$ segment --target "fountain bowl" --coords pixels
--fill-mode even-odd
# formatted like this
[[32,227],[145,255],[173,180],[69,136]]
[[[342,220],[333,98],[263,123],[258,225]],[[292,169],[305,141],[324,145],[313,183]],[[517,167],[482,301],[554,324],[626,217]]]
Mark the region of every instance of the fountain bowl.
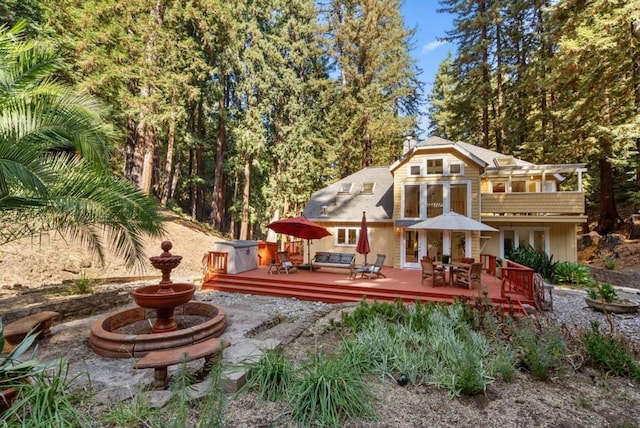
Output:
[[179,283],[172,283],[169,289],[165,287],[157,285],[143,286],[135,289],[132,293],[136,304],[144,308],[159,309],[172,308],[186,303],[192,299],[196,288],[193,284]]
[[122,327],[137,322],[151,319],[155,317],[155,311],[140,307],[126,308],[98,319],[93,324],[90,331],[89,344],[93,351],[100,356],[110,358],[140,358],[152,351],[170,349],[194,344],[208,339],[212,337],[219,337],[224,332],[227,323],[225,310],[221,306],[206,302],[191,301],[176,308],[176,316],[189,315],[205,317],[206,321],[197,325],[161,334],[148,333],[142,334],[132,334],[118,333],[117,330]]

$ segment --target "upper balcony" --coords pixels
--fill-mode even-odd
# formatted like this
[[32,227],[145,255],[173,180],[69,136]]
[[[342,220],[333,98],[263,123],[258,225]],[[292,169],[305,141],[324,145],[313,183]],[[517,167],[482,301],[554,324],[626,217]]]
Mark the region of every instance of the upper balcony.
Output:
[[487,168],[482,176],[481,191],[481,212],[484,220],[491,220],[492,216],[509,217],[515,217],[514,220],[533,221],[540,220],[540,216],[553,217],[558,220],[573,221],[577,220],[582,221],[586,220],[585,211],[585,197],[582,187],[582,173],[586,171],[585,164],[573,164],[569,165],[541,165],[494,167]]

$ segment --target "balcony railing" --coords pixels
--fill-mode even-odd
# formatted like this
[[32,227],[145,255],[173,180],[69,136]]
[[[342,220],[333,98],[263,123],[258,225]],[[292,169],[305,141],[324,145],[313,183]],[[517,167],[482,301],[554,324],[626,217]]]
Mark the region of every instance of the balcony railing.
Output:
[[583,215],[585,211],[585,197],[583,192],[551,192],[543,193],[481,193],[481,210],[483,215]]

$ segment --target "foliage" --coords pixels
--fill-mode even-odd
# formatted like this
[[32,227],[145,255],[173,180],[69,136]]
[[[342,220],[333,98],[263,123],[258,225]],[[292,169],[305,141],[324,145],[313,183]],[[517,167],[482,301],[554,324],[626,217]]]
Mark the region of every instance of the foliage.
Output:
[[615,259],[611,258],[605,258],[603,261],[603,262],[605,269],[610,270],[615,270],[617,264]]
[[636,380],[640,380],[640,366],[636,363],[627,343],[621,336],[607,335],[601,333],[598,322],[591,322],[591,329],[583,332],[582,341],[586,350],[588,361],[596,367],[617,376],[623,376],[632,378]]
[[599,300],[604,300],[605,303],[613,303],[618,297],[617,293],[612,285],[608,283],[597,283],[588,290],[588,295],[591,299],[601,301]]
[[566,344],[558,327],[552,324],[542,326],[529,318],[524,318],[518,323],[514,325],[515,342],[520,352],[520,359],[524,367],[528,369],[533,376],[542,380],[547,380],[551,375],[553,370],[558,368],[566,352]]
[[284,398],[292,383],[295,371],[293,365],[281,350],[277,349],[269,349],[264,351],[262,356],[257,362],[250,365],[247,380],[247,387],[253,388],[257,388],[259,396],[262,399],[273,401]]
[[[353,314],[354,318],[346,318],[346,324],[357,325],[349,322],[359,319],[354,337],[346,339],[342,348],[343,353],[350,355],[364,373],[373,373],[382,377],[389,376],[395,379],[405,378],[409,383],[416,384],[424,382],[448,389],[452,395],[473,394],[484,391],[498,374],[506,381],[512,380],[515,370],[515,354],[509,347],[501,344],[493,334],[497,330],[487,329],[488,335],[473,329],[472,325],[489,324],[473,319],[474,313],[467,305],[460,303],[447,306],[424,305],[418,302],[409,308],[402,309],[396,304],[367,305],[364,301]],[[373,311],[374,306],[380,315]]]
[[373,419],[377,416],[374,407],[370,404],[375,398],[369,389],[359,370],[349,364],[349,360],[338,356],[332,357],[322,354],[314,354],[308,363],[301,367],[301,376],[294,382],[291,394],[292,416],[295,421],[306,426],[314,424],[338,427],[343,425],[345,420],[358,418]]
[[578,263],[572,262],[561,262],[556,265],[553,277],[555,283],[559,284],[578,285],[590,285],[593,281],[588,267]]
[[144,261],[142,234],[160,234],[160,217],[154,202],[128,183],[112,174],[108,168],[108,142],[114,136],[102,119],[100,107],[95,99],[60,82],[59,75],[65,67],[58,55],[48,45],[25,40],[23,22],[8,30],[0,28],[0,171],[0,244],[50,230],[65,232],[104,259],[104,240],[131,266]]
[[94,287],[96,282],[95,279],[89,276],[83,271],[81,274],[79,279],[75,280],[68,290],[69,294],[89,294],[93,293]]
[[536,250],[536,249],[529,245],[513,248],[507,256],[508,259],[516,263],[529,267],[539,274],[545,279],[549,280],[553,278],[558,262],[553,262],[553,256],[549,256],[545,252]]
[[11,426],[14,422],[23,427],[31,427],[35,428],[45,426],[68,427],[81,427],[90,425],[88,417],[78,409],[78,400],[70,391],[82,374],[70,376],[69,371],[69,362],[62,360],[58,360],[58,366],[48,370],[44,370],[31,376],[28,382],[22,382],[18,387],[18,396],[12,407],[7,410],[1,417]]

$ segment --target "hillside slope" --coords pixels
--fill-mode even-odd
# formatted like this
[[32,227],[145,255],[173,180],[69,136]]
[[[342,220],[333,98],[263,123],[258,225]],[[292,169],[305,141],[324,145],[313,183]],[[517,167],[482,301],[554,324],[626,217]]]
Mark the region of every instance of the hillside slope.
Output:
[[[55,233],[21,240],[0,246],[0,289],[14,288],[16,284],[26,287],[36,287],[52,284],[59,284],[63,281],[77,279],[84,275],[88,278],[105,278],[156,275],[160,275],[159,271],[154,269],[149,262],[141,269],[126,269],[123,260],[108,251],[104,266],[84,248],[75,242],[67,241]],[[173,241],[172,254],[183,256],[182,262],[174,272],[172,278],[200,281],[203,271],[202,260],[205,253],[213,249],[214,242],[223,239],[199,225],[194,223],[171,212],[165,212],[166,221],[164,225],[166,232],[161,238],[145,238],[145,251],[146,257],[161,255],[160,243],[165,240]]]

